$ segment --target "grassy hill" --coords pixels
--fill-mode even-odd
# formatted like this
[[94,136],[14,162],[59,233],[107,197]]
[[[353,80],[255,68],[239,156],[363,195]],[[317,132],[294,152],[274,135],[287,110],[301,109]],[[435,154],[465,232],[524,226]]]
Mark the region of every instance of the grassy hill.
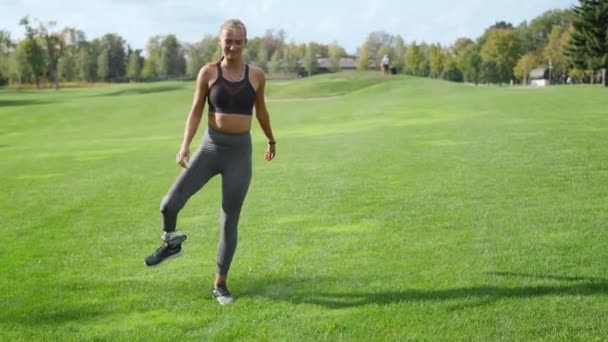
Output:
[[[608,256],[608,141],[607,95],[602,87],[515,88],[465,85],[402,76],[390,77],[374,73],[348,73],[268,83],[268,105],[278,143],[276,161],[263,162],[265,140],[256,122],[253,130],[254,176],[241,218],[238,247],[228,283],[238,302],[223,308],[209,298],[215,263],[221,178],[215,178],[182,210],[177,225],[189,234],[184,256],[152,270],[145,267],[142,259],[160,244],[160,201],[179,172],[174,162],[192,96],[192,83],[164,83],[50,91],[0,91],[0,196],[2,231],[0,235],[0,340],[497,340],[601,340],[607,336],[608,278],[606,267]],[[199,145],[203,127],[193,142],[192,149]]]

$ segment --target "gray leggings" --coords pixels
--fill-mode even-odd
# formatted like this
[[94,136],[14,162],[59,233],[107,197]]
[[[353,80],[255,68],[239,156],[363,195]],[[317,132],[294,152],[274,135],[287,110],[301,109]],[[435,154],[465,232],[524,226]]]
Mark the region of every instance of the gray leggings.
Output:
[[163,217],[163,229],[166,233],[175,231],[178,212],[183,208],[189,198],[198,191],[214,176],[218,174],[222,174],[222,203],[220,213],[220,236],[217,254],[217,273],[227,276],[237,244],[237,227],[241,210],[250,182],[252,173],[251,152],[251,138],[250,133],[236,134],[228,134],[216,131],[208,127],[199,150],[192,157],[189,168],[184,170],[176,180],[162,201],[160,207]]

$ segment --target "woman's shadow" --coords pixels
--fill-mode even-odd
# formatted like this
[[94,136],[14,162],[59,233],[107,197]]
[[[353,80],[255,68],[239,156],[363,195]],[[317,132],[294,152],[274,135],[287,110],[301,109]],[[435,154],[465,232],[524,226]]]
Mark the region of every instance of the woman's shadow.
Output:
[[[441,289],[409,289],[397,291],[366,291],[364,287],[359,286],[355,289],[343,291],[329,291],[323,290],[329,284],[335,284],[340,280],[327,278],[306,280],[305,278],[275,279],[258,279],[248,283],[239,291],[243,297],[263,297],[300,304],[313,304],[336,309],[370,305],[384,305],[402,302],[450,302],[450,308],[455,310],[475,306],[483,305],[504,299],[519,298],[531,298],[555,295],[591,296],[608,294],[608,280],[603,278],[580,276],[573,277],[569,276],[534,274],[507,272],[484,273],[492,279],[501,278],[520,278],[525,279],[532,284],[521,286],[506,286],[490,285]],[[552,284],[540,284],[544,282]]]

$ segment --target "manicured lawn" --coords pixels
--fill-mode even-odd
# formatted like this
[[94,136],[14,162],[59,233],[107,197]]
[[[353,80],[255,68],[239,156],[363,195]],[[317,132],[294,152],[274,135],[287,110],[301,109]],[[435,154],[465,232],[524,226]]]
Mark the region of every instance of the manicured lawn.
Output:
[[[179,172],[174,162],[192,96],[192,83],[166,83],[39,91],[0,90],[0,259],[0,340],[144,340],[290,340],[394,340],[526,341],[531,340],[606,340],[608,329],[608,90],[601,87],[554,87],[543,89],[473,86],[399,76],[349,73],[289,81],[269,81],[267,92],[269,109],[278,144],[276,161],[263,162],[265,139],[256,122],[254,129],[254,176],[241,218],[239,244],[228,283],[238,302],[223,308],[209,297],[214,272],[220,198],[220,177],[213,179],[182,211],[177,225],[189,234],[185,256],[149,270],[142,259],[160,245],[160,201]],[[198,147],[204,124],[191,147]]]

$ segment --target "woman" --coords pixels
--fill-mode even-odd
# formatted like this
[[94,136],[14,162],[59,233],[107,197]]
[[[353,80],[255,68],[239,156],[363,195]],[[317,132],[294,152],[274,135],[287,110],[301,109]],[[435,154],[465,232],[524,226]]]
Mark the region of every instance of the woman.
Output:
[[[235,301],[226,285],[227,276],[237,244],[237,227],[241,209],[248,189],[251,177],[251,138],[250,133],[253,107],[255,107],[256,118],[268,140],[264,158],[269,161],[275,157],[275,142],[264,97],[265,75],[260,68],[245,64],[242,60],[242,51],[247,42],[245,25],[240,20],[232,19],[225,22],[221,27],[219,35],[219,42],[223,55],[219,62],[205,65],[198,73],[193,103],[186,124],[182,145],[175,159],[184,169],[160,204],[163,218],[163,245],[145,260],[146,265],[155,266],[165,260],[183,254],[182,244],[187,238],[183,232],[176,230],[177,215],[190,197],[204,186],[210,178],[218,174],[222,174],[222,205],[220,215],[220,237],[218,245],[216,274],[212,294],[222,305]],[[200,148],[189,163],[191,141],[194,137],[202,117],[205,98],[208,104],[208,125]]]

